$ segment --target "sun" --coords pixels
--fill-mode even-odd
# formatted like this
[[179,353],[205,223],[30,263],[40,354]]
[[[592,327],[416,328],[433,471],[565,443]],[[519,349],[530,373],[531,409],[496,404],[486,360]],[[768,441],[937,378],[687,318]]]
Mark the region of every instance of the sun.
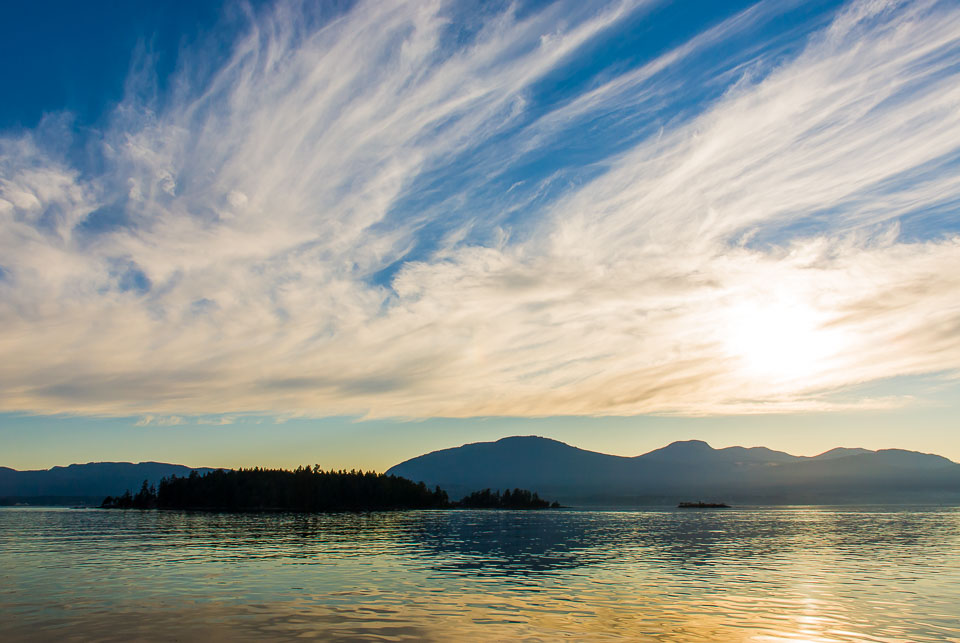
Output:
[[831,357],[835,354],[841,342],[836,330],[826,327],[827,315],[801,300],[778,299],[773,301],[765,300],[744,303],[732,308],[728,316],[723,339],[727,353],[737,361],[742,372],[753,379],[763,379],[777,383],[794,383],[804,380],[810,380],[827,368]]

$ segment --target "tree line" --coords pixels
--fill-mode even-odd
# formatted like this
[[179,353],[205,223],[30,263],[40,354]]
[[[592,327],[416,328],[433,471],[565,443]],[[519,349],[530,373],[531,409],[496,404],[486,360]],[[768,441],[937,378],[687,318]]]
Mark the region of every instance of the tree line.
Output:
[[493,491],[489,488],[481,491],[476,491],[463,498],[457,503],[457,507],[468,508],[522,509],[560,508],[559,503],[555,502],[551,503],[540,498],[537,493],[522,489],[516,488],[512,492],[508,489],[503,491]]
[[325,471],[316,465],[299,467],[295,470],[257,468],[230,470],[215,470],[202,475],[195,471],[185,477],[174,476],[163,478],[157,487],[145,481],[136,495],[127,490],[122,496],[104,498],[103,508],[170,509],[198,509],[236,511],[269,511],[273,510],[315,512],[394,510],[402,509],[469,508],[538,509],[552,506],[529,491],[519,489],[493,492],[489,489],[471,494],[457,503],[451,503],[446,492],[438,486],[433,489],[399,476],[360,471]]

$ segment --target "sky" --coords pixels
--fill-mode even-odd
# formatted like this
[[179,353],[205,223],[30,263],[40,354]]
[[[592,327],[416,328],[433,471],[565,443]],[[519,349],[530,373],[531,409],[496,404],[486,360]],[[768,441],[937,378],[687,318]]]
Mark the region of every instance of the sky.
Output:
[[321,466],[380,470],[426,451],[517,434],[543,435],[609,454],[636,455],[679,439],[703,439],[715,446],[762,445],[808,456],[839,446],[916,449],[960,459],[960,6],[953,2],[667,2],[648,0],[599,2],[290,2],[38,2],[4,7],[0,28],[0,452],[0,465],[23,469],[101,460],[160,460],[199,466]]

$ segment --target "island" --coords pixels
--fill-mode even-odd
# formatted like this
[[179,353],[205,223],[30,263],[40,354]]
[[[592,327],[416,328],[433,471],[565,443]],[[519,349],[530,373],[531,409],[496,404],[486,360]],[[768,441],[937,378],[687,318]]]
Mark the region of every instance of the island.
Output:
[[163,478],[157,487],[145,481],[136,495],[128,491],[120,496],[105,498],[100,507],[111,509],[176,509],[226,511],[285,511],[308,512],[373,511],[425,509],[534,509],[559,508],[560,504],[542,499],[534,492],[518,488],[501,492],[487,489],[473,493],[456,502],[450,502],[447,492],[437,486],[430,490],[422,481],[418,483],[396,475],[359,471],[325,471],[316,466],[299,467],[295,470],[256,468],[230,470],[219,469],[200,474],[194,471],[188,476],[172,476]]
[[710,508],[708,509],[717,508],[730,508],[730,506],[724,503],[706,503],[700,501],[696,502],[680,502],[677,506],[678,508],[687,509],[692,508],[699,509]]
[[551,502],[541,499],[537,493],[521,489],[505,490],[502,494],[498,491],[493,491],[489,488],[481,491],[474,492],[461,499],[455,506],[459,508],[522,509],[531,509],[560,508],[561,506],[557,501]]

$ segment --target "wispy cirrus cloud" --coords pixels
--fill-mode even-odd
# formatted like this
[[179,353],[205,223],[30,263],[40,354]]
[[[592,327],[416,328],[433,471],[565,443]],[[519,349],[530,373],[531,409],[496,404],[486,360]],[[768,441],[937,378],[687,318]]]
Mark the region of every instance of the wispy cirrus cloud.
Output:
[[[56,154],[33,132],[0,139],[0,409],[178,417],[191,414],[261,412],[415,417],[440,416],[669,413],[710,414],[834,408],[832,393],[872,379],[960,369],[960,240],[956,233],[960,142],[960,12],[949,3],[856,3],[790,31],[755,34],[789,6],[757,4],[622,69],[615,64],[576,84],[571,71],[634,23],[655,19],[648,3],[556,4],[530,14],[509,8],[472,17],[439,3],[363,3],[333,18],[290,3],[251,13],[228,58],[201,82],[184,75],[169,96],[151,102],[133,90],[103,134],[98,171]],[[848,404],[890,406],[888,398]]]

